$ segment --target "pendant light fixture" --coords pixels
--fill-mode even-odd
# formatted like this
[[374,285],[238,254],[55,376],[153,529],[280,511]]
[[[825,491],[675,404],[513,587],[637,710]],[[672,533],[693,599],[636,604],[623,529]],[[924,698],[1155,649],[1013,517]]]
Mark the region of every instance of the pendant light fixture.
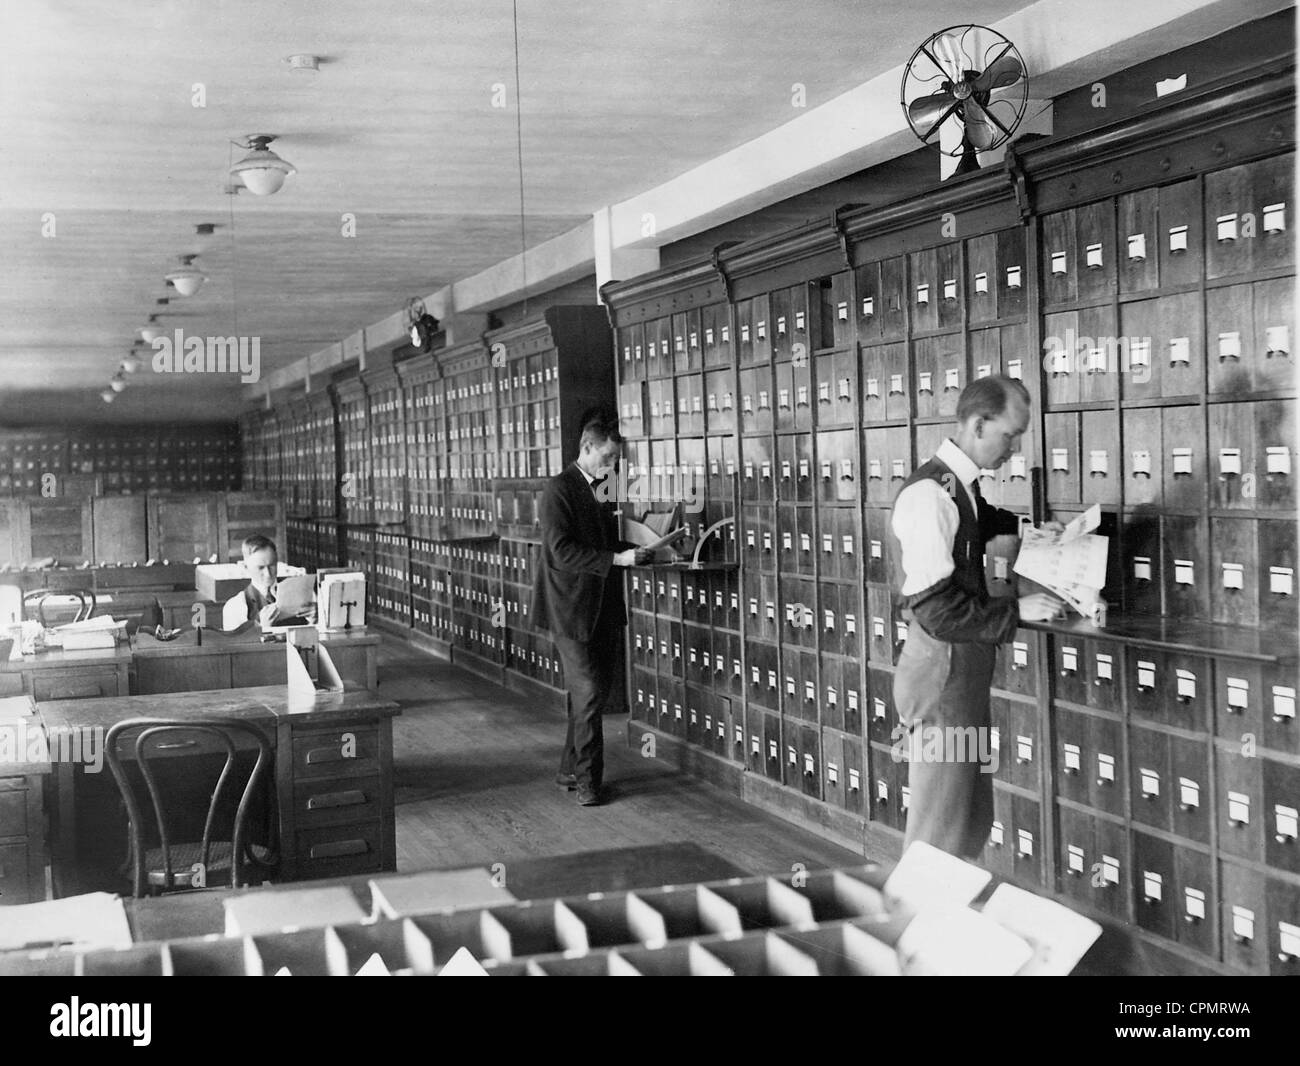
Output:
[[182,268],[166,275],[166,280],[171,283],[178,293],[183,296],[193,295],[207,278],[197,269],[193,265],[193,260],[197,258],[197,254],[179,256]]
[[281,188],[287,175],[296,173],[296,169],[269,149],[267,145],[276,139],[275,135],[256,134],[248,136],[248,143],[240,146],[251,149],[250,153],[231,167],[231,176],[240,181],[255,195],[264,196],[273,194]]
[[121,361],[120,370],[128,374],[133,374],[141,367],[141,359],[134,349]]
[[116,393],[110,388],[107,388],[100,392],[100,397],[103,402],[110,405],[116,397]]
[[162,331],[156,326],[158,315],[153,313],[148,319],[148,324],[137,331],[145,343],[151,343],[162,335]]

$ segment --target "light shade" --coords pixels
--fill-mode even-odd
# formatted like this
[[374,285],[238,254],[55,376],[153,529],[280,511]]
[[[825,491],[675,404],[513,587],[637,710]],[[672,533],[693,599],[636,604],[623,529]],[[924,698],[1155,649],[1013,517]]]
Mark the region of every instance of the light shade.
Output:
[[115,398],[116,394],[112,389],[105,389],[100,393],[100,397],[104,403],[112,403]]
[[185,255],[180,257],[182,265],[181,269],[166,274],[166,280],[171,283],[178,293],[183,296],[193,295],[207,278],[191,264],[198,255]]
[[267,145],[276,138],[269,135],[250,135],[249,140],[252,151],[231,168],[231,175],[242,182],[255,195],[263,196],[275,193],[282,187],[286,176],[297,172],[293,166],[268,149]]
[[141,364],[140,358],[132,351],[122,360],[121,367],[122,371],[129,374],[134,373],[138,370]]
[[115,393],[119,393],[124,390],[126,383],[122,378],[115,376],[110,382],[109,388]]
[[145,342],[151,343],[163,334],[159,329],[151,327],[144,327],[138,331]]

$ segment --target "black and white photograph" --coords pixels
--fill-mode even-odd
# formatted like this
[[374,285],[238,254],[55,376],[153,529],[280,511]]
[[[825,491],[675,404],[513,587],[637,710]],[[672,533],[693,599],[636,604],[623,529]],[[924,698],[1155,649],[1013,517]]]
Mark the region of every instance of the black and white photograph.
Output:
[[[0,29],[0,975],[26,977],[22,1038],[179,1049],[216,1009],[239,1021],[262,998],[233,983],[198,998],[166,976],[884,976],[1137,978],[1084,985],[1070,1023],[1087,1046],[1196,1042],[1226,1054],[1287,1018],[1274,988],[1227,978],[1300,975],[1300,588],[1297,583],[1295,4],[1268,0],[974,0],[894,4],[854,0],[4,0]],[[400,1002],[413,995],[296,983],[275,999],[332,1010]],[[990,1018],[1005,986],[966,981],[955,1010]],[[248,1035],[289,1047],[288,1010],[255,1019]],[[917,996],[886,985],[876,1009],[913,1008]],[[1036,982],[1022,1002],[1047,1015],[1056,996]]]

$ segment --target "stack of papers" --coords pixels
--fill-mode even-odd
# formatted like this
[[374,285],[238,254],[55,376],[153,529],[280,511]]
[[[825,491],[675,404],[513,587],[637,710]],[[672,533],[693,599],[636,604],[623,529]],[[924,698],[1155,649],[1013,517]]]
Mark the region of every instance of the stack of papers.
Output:
[[70,948],[80,950],[130,947],[133,941],[122,899],[110,893],[98,892],[50,901],[0,907],[0,951],[48,948]]
[[1106,582],[1108,537],[1091,533],[1100,525],[1100,506],[1094,505],[1060,531],[1047,531],[1025,526],[1019,553],[1013,569],[1015,573],[1042,586],[1065,601],[1081,615],[1089,616],[1100,599],[1100,591]]

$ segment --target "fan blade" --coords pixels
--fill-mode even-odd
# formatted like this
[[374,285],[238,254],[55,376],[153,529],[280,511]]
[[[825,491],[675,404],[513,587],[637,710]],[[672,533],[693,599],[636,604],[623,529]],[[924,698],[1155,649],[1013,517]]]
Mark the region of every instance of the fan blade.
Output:
[[915,100],[908,105],[908,115],[915,127],[919,129],[924,129],[934,123],[942,112],[953,106],[955,100],[950,92],[941,92],[936,94]]
[[987,69],[973,80],[972,85],[976,92],[988,92],[1013,85],[1024,77],[1024,69],[1019,60],[1011,56],[1003,56],[990,65]]
[[991,147],[997,136],[997,131],[984,110],[971,99],[964,102],[963,116],[967,139],[976,150],[985,150]]
[[956,83],[962,81],[964,70],[961,58],[961,51],[956,38],[949,34],[943,34],[934,40],[933,49],[935,56],[951,82]]

